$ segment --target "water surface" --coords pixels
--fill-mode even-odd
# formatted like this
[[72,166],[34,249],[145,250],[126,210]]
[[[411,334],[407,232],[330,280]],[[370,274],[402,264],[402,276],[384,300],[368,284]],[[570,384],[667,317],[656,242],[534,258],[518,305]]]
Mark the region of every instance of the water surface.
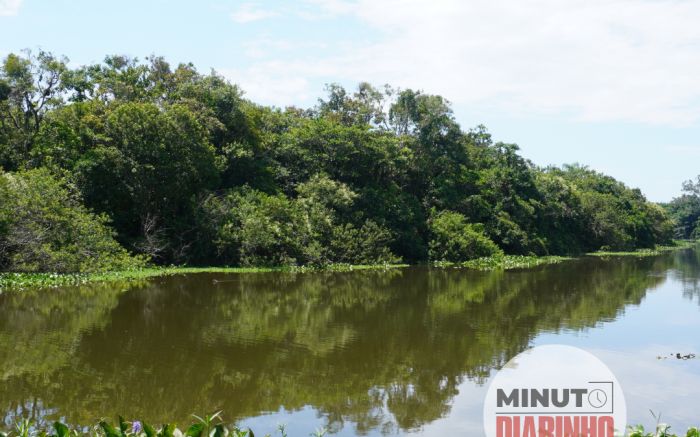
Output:
[[340,435],[482,435],[482,404],[490,376],[513,356],[532,345],[557,343],[578,346],[594,353],[613,369],[626,394],[629,422],[653,424],[649,409],[659,413],[678,430],[700,423],[700,360],[676,360],[670,353],[700,353],[700,251],[686,250],[649,258],[582,259],[528,270],[493,272],[417,267],[396,270],[323,273],[194,274],[160,278],[141,282],[106,284],[0,295],[0,408],[8,424],[21,414],[43,422],[60,418],[73,424],[89,424],[104,416],[190,423],[190,414],[224,410],[224,419],[252,427],[259,436],[285,423],[291,436],[305,436],[321,425]]

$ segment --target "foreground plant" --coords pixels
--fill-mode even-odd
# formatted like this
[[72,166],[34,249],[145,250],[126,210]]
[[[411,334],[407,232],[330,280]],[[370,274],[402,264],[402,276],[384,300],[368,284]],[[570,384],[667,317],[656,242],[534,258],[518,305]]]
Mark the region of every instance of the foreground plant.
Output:
[[[117,428],[113,426],[108,422],[103,420],[90,428],[84,427],[69,428],[66,424],[56,421],[50,429],[43,429],[29,419],[22,419],[15,424],[14,428],[6,432],[0,432],[0,437],[78,437],[82,436],[97,437],[256,437],[252,429],[242,429],[235,425],[225,424],[221,417],[222,411],[213,414],[202,416],[192,415],[197,420],[183,431],[174,424],[163,424],[158,430],[145,422],[136,420],[132,422],[125,421],[120,415]],[[672,434],[670,425],[657,422],[655,431],[646,431],[644,427],[640,425],[628,427],[625,437],[682,437],[683,435]],[[323,437],[327,435],[328,431],[325,427],[320,427],[308,435],[312,437]],[[700,429],[696,427],[690,427],[684,437],[700,437]],[[280,424],[277,428],[280,437],[288,437],[285,425]],[[269,433],[264,437],[272,437]]]
[[[104,420],[89,428],[81,427],[70,428],[65,424],[58,421],[54,422],[51,429],[43,429],[30,419],[22,419],[15,424],[14,428],[7,432],[0,432],[0,437],[77,437],[81,436],[98,437],[256,437],[252,429],[242,429],[238,426],[224,423],[221,415],[222,410],[209,415],[200,416],[192,415],[196,420],[183,432],[174,424],[164,424],[157,429],[145,422],[137,420],[129,423],[120,415],[116,427]],[[308,435],[314,437],[324,437],[328,432],[325,427],[320,427]],[[287,437],[286,426],[281,424],[277,426],[281,437]],[[268,433],[265,437],[272,437]]]
[[[679,437],[678,435],[673,433],[670,431],[671,427],[666,424],[657,424],[655,431],[645,431],[644,427],[640,425],[635,426],[628,429],[627,437]],[[700,430],[696,427],[691,427],[686,431],[685,437],[700,437]]]
[[[104,420],[90,428],[78,427],[71,429],[67,425],[57,421],[53,423],[52,429],[42,429],[29,419],[23,419],[16,424],[14,428],[8,432],[0,432],[0,437],[76,437],[80,436],[101,437],[256,437],[251,429],[242,429],[237,426],[224,424],[221,418],[221,411],[202,417],[193,415],[197,420],[183,432],[174,424],[163,424],[160,428],[156,428],[145,422],[136,420],[132,422],[126,421],[120,416],[116,427]],[[268,433],[267,437],[271,437]]]

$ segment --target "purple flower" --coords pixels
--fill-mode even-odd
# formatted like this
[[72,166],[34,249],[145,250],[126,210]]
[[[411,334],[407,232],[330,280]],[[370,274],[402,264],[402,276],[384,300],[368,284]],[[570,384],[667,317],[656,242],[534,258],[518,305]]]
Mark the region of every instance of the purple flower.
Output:
[[142,425],[140,421],[133,421],[132,424],[132,433],[138,434],[139,433],[142,431]]

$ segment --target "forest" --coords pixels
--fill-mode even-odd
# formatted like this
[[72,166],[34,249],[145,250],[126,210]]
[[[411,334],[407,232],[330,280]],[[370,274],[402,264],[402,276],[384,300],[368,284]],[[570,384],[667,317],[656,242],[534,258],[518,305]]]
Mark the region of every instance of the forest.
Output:
[[574,255],[599,250],[632,250],[670,243],[672,239],[700,237],[700,183],[686,182],[684,195],[663,206],[651,202],[638,190],[580,164],[541,168],[521,156],[518,146],[495,141],[483,125],[465,130],[457,123],[448,99],[416,90],[360,83],[353,91],[331,83],[315,106],[278,108],[256,104],[245,97],[244,91],[215,72],[202,74],[191,64],[172,65],[156,55],[142,61],[124,56],[108,56],[102,63],[72,68],[67,59],[47,52],[8,54],[0,68],[0,272],[80,272],[124,270],[146,265],[265,266],[453,262],[498,255]]

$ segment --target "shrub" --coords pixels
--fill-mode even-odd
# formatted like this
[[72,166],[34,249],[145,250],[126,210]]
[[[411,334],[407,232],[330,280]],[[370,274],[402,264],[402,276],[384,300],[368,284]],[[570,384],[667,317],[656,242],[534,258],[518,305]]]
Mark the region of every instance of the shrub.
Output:
[[429,253],[431,261],[438,261],[461,262],[477,258],[504,254],[501,249],[485,235],[482,225],[468,223],[463,215],[450,211],[442,211],[432,218],[429,224],[432,237],[429,244]]
[[354,194],[344,185],[322,177],[300,185],[299,198],[291,199],[282,194],[272,195],[246,188],[231,191],[222,196],[211,196],[203,203],[201,219],[216,248],[219,260],[228,264],[252,266],[320,265],[335,263],[372,264],[398,261],[387,247],[392,238],[389,231],[372,221],[365,221],[359,228],[349,223],[340,223],[339,216],[352,201]]
[[370,220],[368,220],[359,228],[349,224],[342,225],[334,227],[331,243],[331,250],[334,263],[335,262],[355,264],[370,264],[397,263],[401,259],[392,253],[388,246],[392,239],[391,233],[385,228]]
[[291,201],[282,195],[270,195],[254,190],[244,189],[230,192],[222,197],[212,197],[205,204],[206,214],[211,222],[215,236],[215,245],[220,256],[226,263],[250,266],[266,266],[293,265],[303,261],[303,248],[308,236],[307,229],[303,226],[299,211]]
[[144,259],[131,257],[114,239],[114,232],[108,225],[108,219],[103,215],[95,215],[86,209],[65,182],[54,177],[45,168],[17,173],[0,173],[0,264],[4,270],[28,272],[84,272],[118,270],[138,267],[144,264]]

